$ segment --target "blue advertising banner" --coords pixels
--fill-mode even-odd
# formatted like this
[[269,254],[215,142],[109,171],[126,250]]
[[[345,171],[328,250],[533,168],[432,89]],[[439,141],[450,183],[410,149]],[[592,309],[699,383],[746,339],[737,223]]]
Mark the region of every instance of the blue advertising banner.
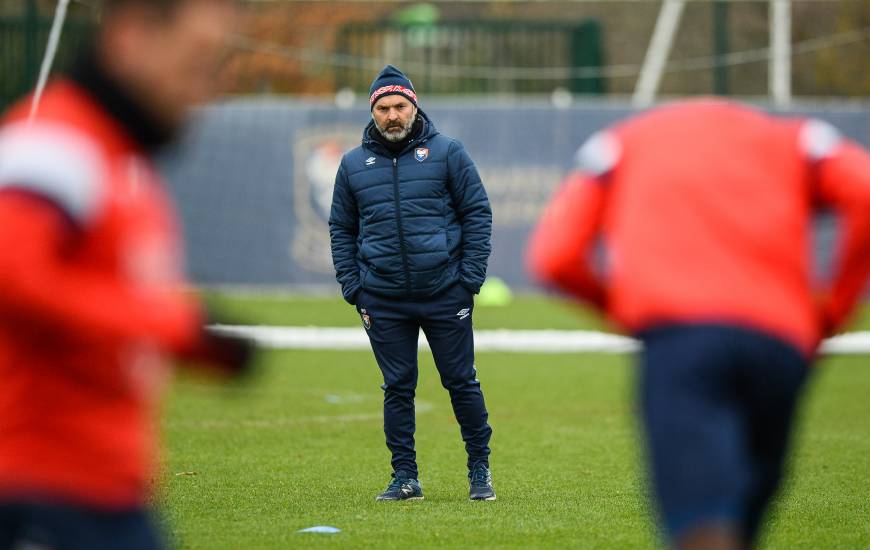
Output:
[[[188,269],[195,282],[207,285],[334,285],[327,221],[335,174],[343,152],[358,145],[370,115],[366,106],[346,110],[324,102],[246,98],[203,109],[179,152],[166,159],[167,174],[183,220],[188,250]],[[463,142],[479,170],[490,197],[494,214],[493,250],[489,272],[516,288],[530,288],[523,266],[523,251],[529,230],[567,169],[578,146],[595,131],[635,112],[625,105],[586,103],[560,110],[544,102],[502,104],[465,100],[420,103],[440,131]],[[846,135],[870,147],[870,112],[866,108],[808,108],[793,114],[815,116],[835,124]],[[822,268],[830,262],[832,223],[819,223],[816,247]]]

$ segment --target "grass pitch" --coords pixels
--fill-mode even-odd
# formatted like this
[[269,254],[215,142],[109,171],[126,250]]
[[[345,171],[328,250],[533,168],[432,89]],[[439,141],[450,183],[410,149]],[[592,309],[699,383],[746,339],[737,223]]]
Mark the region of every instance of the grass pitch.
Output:
[[[656,548],[658,540],[648,507],[638,434],[633,411],[633,370],[630,357],[593,354],[552,355],[480,353],[476,360],[494,431],[491,462],[498,501],[468,502],[464,450],[446,391],[441,388],[430,354],[421,354],[417,407],[417,453],[426,501],[399,503],[374,502],[374,497],[389,482],[389,455],[383,443],[380,374],[370,352],[270,351],[263,354],[258,375],[241,386],[223,386],[188,376],[181,377],[172,390],[164,422],[167,461],[162,479],[163,506],[172,537],[180,548],[279,548],[333,546],[352,548],[458,548]],[[769,523],[764,546],[771,548],[870,548],[870,400],[870,366],[866,357],[827,359],[816,372],[807,393],[792,459],[792,475]],[[215,297],[215,306],[235,322],[292,325],[355,326],[360,322],[353,309],[337,299]],[[477,328],[602,328],[602,323],[588,313],[541,298],[519,298],[512,307],[475,310]],[[343,530],[337,535],[299,534],[298,529],[327,524]],[[857,325],[870,327],[865,316]]]

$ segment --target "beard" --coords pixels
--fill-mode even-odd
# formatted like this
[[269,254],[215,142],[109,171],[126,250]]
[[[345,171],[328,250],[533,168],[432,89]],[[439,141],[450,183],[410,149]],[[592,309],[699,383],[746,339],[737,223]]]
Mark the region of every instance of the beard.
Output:
[[[375,124],[378,130],[385,139],[391,142],[399,142],[407,138],[411,132],[416,118],[416,112],[404,123],[395,122],[393,123],[387,123],[387,125],[383,127],[379,126],[377,123]],[[390,131],[390,130],[401,129],[398,131]]]

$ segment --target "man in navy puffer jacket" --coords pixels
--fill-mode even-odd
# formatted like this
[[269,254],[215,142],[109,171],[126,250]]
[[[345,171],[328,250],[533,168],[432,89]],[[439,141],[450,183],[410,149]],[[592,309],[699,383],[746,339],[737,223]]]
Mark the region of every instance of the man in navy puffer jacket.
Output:
[[384,379],[384,427],[387,445],[392,454],[393,480],[377,500],[422,499],[414,446],[415,417],[414,400],[417,377],[417,346],[419,331],[422,327],[433,353],[443,386],[448,390],[467,450],[471,500],[495,500],[488,463],[491,430],[475,368],[472,328],[473,296],[484,282],[490,249],[492,215],[488,199],[477,170],[461,143],[440,133],[417,105],[417,96],[410,81],[396,68],[388,64],[374,80],[369,93],[373,119],[364,130],[362,145],[344,155],[337,174],[329,223],[333,261],[345,300],[357,306]]

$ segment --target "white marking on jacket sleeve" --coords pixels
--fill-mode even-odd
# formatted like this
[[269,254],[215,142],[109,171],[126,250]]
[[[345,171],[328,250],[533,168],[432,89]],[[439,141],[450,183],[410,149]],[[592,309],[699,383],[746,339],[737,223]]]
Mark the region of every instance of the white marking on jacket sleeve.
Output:
[[76,221],[83,223],[92,218],[100,203],[104,171],[100,152],[97,147],[88,137],[73,129],[59,124],[45,124],[29,125],[18,122],[0,131],[0,189],[21,189],[38,194],[52,201],[69,213]]
[[617,164],[621,158],[622,148],[618,139],[610,131],[599,131],[586,140],[576,153],[575,158],[576,167],[581,170],[594,176],[601,176],[612,170]]
[[815,161],[822,160],[830,156],[842,141],[841,135],[835,127],[824,121],[817,119],[809,119],[802,125],[799,138],[801,150],[810,160]]

